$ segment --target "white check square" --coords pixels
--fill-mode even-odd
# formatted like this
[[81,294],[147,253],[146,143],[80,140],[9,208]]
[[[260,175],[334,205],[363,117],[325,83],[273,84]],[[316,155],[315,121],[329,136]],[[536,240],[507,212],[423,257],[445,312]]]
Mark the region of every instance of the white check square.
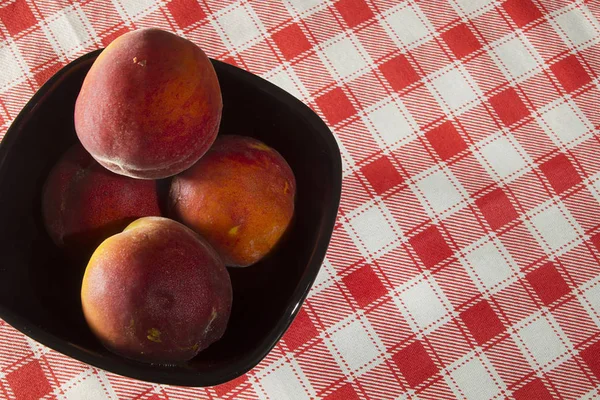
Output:
[[429,277],[424,274],[414,278],[397,291],[400,293],[394,297],[394,301],[415,333],[425,331],[434,330],[444,320],[450,317],[450,305],[445,295],[433,277]]
[[541,120],[539,123],[553,141],[559,147],[571,144],[591,130],[590,124],[586,117],[579,109],[575,103],[571,102],[565,102],[557,106],[552,105],[545,111],[541,111]]
[[[526,359],[528,359],[534,368],[540,368],[545,369],[557,361],[568,352],[568,348],[565,342],[567,340],[554,318],[550,314],[546,317],[539,315],[532,321],[529,318],[520,329],[516,330],[516,334],[525,347],[523,353]],[[514,342],[519,343],[519,339]]]
[[230,49],[239,51],[244,48],[261,36],[262,28],[262,23],[250,5],[237,2],[227,7],[218,12],[213,23],[217,31],[221,34],[223,41]]
[[102,371],[98,371],[95,373],[91,370],[86,370],[71,380],[71,384],[65,385],[66,389],[63,394],[63,398],[66,400],[79,400],[83,399],[95,400],[118,399],[108,382],[103,382],[106,374]]
[[400,232],[384,203],[379,203],[370,202],[355,212],[355,216],[349,218],[349,233],[355,242],[357,247],[365,257],[375,256],[384,250],[395,244],[398,238],[396,232]]
[[503,282],[507,282],[515,273],[511,266],[513,263],[512,259],[499,240],[485,242],[482,246],[477,242],[471,250],[465,249],[466,254],[464,260],[465,266],[478,286],[483,285],[482,290],[493,290]]
[[130,19],[139,18],[158,8],[157,2],[153,0],[113,0],[115,7],[124,19]]
[[352,374],[359,372],[363,373],[372,368],[378,363],[377,359],[383,352],[384,347],[381,343],[374,330],[370,328],[368,320],[360,320],[353,316],[354,320],[349,323],[345,321],[339,324],[339,328],[330,334],[330,340],[327,345],[343,370]]
[[558,33],[565,39],[566,43],[571,44],[574,46],[580,46],[587,42],[590,42],[597,37],[600,31],[600,26],[598,22],[591,12],[583,5],[579,5],[579,6],[565,13],[562,13],[554,19]]
[[502,135],[498,135],[495,139],[484,139],[484,143],[478,145],[480,155],[476,155],[485,169],[489,171],[493,177],[495,173],[499,179],[506,179],[515,175],[519,172],[524,170],[527,165],[528,158],[525,152],[514,138]]
[[29,72],[27,64],[23,58],[18,48],[14,43],[4,42],[0,48],[0,67],[2,72],[0,75],[0,90],[5,90],[10,88],[26,79],[26,76]]
[[542,247],[550,254],[557,253],[562,253],[572,246],[576,241],[581,231],[581,229],[568,210],[562,206],[553,204],[546,208],[545,205],[540,206],[541,211],[534,211],[529,220],[528,226],[534,237],[538,237],[541,242]]
[[455,0],[455,2],[458,6],[460,13],[465,15],[470,13],[479,12],[494,2],[494,0]]
[[417,195],[431,216],[449,213],[457,211],[459,204],[465,199],[465,191],[462,186],[449,169],[440,169],[435,166],[432,170],[426,171],[423,178],[420,178],[416,181]]
[[385,17],[382,25],[394,42],[400,47],[405,47],[409,48],[413,45],[418,44],[426,38],[432,35],[433,29],[426,17],[421,11],[416,4],[409,5],[408,3],[402,3],[391,10],[387,12],[387,16]]
[[274,366],[269,372],[258,378],[258,382],[255,385],[255,391],[261,399],[301,400],[314,398],[314,390],[307,379],[305,377],[296,361],[293,359],[289,362],[281,361],[280,364]]
[[447,70],[436,76],[431,78],[431,83],[428,88],[432,94],[438,101],[443,110],[449,115],[455,114],[459,114],[473,107],[476,103],[479,90],[476,84],[464,67],[453,66],[452,68]]
[[319,53],[324,65],[326,66],[332,75],[340,80],[346,80],[365,70],[372,62],[368,54],[363,47],[358,38],[354,35],[347,36],[345,32],[322,45],[322,49]]
[[63,10],[57,14],[54,18],[48,22],[46,34],[50,42],[58,54],[62,53],[68,58],[74,56],[78,51],[82,50],[88,45],[92,43],[95,32],[91,24],[84,13],[77,7]]
[[529,76],[534,71],[538,69],[543,63],[537,52],[529,42],[526,37],[516,36],[506,41],[502,38],[500,42],[494,49],[493,53],[495,56],[496,62],[499,68],[509,80],[515,80],[517,81]]
[[308,11],[313,12],[320,8],[319,6],[326,6],[327,2],[326,0],[284,0],[285,4],[289,11],[293,14],[297,13],[300,14],[304,13]]
[[496,382],[504,386],[502,381],[487,358],[484,354],[476,355],[470,353],[456,362],[447,369],[451,372],[445,378],[448,385],[453,391],[457,398],[472,400],[488,400],[496,398],[500,395],[501,389]]
[[393,97],[385,100],[375,105],[371,111],[367,111],[363,119],[364,124],[375,132],[373,136],[382,147],[389,147],[403,143],[415,137],[418,130],[418,126],[409,111],[400,99],[396,99]]

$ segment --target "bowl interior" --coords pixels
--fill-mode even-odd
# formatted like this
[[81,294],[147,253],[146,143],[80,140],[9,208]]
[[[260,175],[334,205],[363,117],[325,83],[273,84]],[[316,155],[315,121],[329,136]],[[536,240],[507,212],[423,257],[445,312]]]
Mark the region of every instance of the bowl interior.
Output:
[[288,327],[305,297],[320,267],[333,229],[341,189],[341,160],[335,140],[326,126],[310,109],[284,91],[253,75],[228,65],[214,61],[223,94],[224,108],[220,134],[240,134],[258,138],[279,151],[292,167],[297,180],[296,212],[292,225],[275,250],[257,265],[243,269],[230,269],[234,295],[232,314],[225,336],[188,363],[165,366],[145,364],[123,359],[105,350],[91,334],[81,312],[79,292],[86,261],[67,260],[53,244],[44,230],[40,208],[42,187],[51,167],[68,147],[77,140],[73,125],[74,104],[84,77],[99,52],[95,51],[71,63],[50,80],[34,97],[12,125],[0,148],[0,316],[29,336],[50,347],[80,360],[115,373],[149,381],[190,386],[208,386],[225,382],[240,375],[257,364],[270,350]]

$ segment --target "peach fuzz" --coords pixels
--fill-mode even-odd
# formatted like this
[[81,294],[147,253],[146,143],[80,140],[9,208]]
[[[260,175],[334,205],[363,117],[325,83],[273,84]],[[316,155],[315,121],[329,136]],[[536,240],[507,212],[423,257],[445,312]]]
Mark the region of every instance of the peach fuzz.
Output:
[[146,217],[133,222],[122,232],[107,239],[96,249],[86,269],[81,290],[81,297],[84,315],[92,331],[106,348],[119,355],[144,362],[171,363],[187,361],[220,338],[224,334],[230,315],[232,299],[232,290],[228,272],[215,251],[200,237],[187,227],[170,219],[158,217]]
[[272,250],[286,230],[293,216],[296,182],[292,171],[286,161],[276,150],[253,138],[231,135],[218,137],[213,146],[202,159],[192,167],[173,178],[169,199],[169,212],[176,218],[202,235],[217,251],[228,266],[248,266],[257,262]]
[[172,176],[190,167],[208,150],[217,135],[222,111],[222,100],[218,79],[211,62],[202,50],[192,42],[165,31],[157,29],[142,29],[124,34],[112,42],[97,58],[85,78],[75,106],[75,128],[80,141],[98,162],[115,173],[142,179],[156,179]]
[[81,145],[77,144],[66,151],[52,169],[44,185],[42,197],[42,211],[47,232],[57,245],[75,251],[85,250],[89,253],[106,238],[120,231],[130,223],[141,216],[161,216],[156,185],[154,181],[134,179],[112,173],[97,163]]

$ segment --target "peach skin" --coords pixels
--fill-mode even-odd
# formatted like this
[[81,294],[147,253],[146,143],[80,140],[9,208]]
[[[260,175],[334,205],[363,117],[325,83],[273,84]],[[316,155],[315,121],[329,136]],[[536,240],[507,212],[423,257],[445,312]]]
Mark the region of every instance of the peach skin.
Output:
[[81,291],[81,298],[84,315],[91,330],[107,349],[122,356],[144,362],[171,363],[187,361],[220,338],[224,333],[230,316],[232,300],[232,290],[228,272],[213,248],[196,233],[178,222],[163,217],[145,217],[135,221],[122,232],[108,238],[94,252],[85,271]]
[[134,179],[112,173],[96,162],[80,144],[76,144],[63,154],[51,171],[44,185],[42,197],[42,211],[47,232],[56,244],[71,251],[88,251],[88,256],[102,240],[120,231],[131,222],[140,217],[161,215],[156,185],[154,181]]
[[202,159],[192,167],[173,178],[169,199],[169,212],[176,218],[202,235],[217,251],[223,259],[226,265],[244,267],[255,263],[269,253],[278,242],[286,230],[293,216],[296,182],[292,171],[286,161],[276,150],[253,138],[233,135],[219,136],[213,146]]
[[192,42],[165,31],[157,29],[142,29],[124,34],[112,42],[98,57],[87,74],[76,102],[74,119],[77,135],[83,145],[99,163],[115,173],[142,179],[156,179],[172,176],[190,167],[208,150],[217,135],[222,111],[222,100],[218,79],[211,62],[202,50]]

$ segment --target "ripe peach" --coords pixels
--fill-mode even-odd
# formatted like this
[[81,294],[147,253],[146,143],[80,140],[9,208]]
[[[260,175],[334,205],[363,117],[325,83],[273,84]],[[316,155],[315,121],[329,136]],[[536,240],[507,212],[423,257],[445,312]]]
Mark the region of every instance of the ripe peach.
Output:
[[92,331],[109,350],[128,358],[149,362],[169,363],[189,360],[202,350],[221,338],[226,328],[231,310],[232,290],[228,272],[215,251],[197,234],[183,225],[170,219],[158,217],[146,217],[133,222],[122,232],[107,239],[96,249],[87,266],[82,284],[81,297],[84,315]]
[[115,173],[142,179],[157,179],[174,175],[193,165],[208,149],[216,137],[221,118],[222,100],[218,79],[210,61],[203,51],[193,43],[171,33],[157,29],[142,29],[122,35],[111,43],[97,58],[85,78],[75,106],[75,127],[79,138],[83,145],[99,163]]
[[169,199],[170,210],[176,218],[202,235],[217,250],[227,266],[248,266],[260,260],[276,245],[288,226],[293,216],[296,184],[293,172],[285,160],[276,150],[253,138],[230,135],[218,137],[208,153],[192,167],[173,178]]
[[76,144],[63,154],[51,171],[45,183],[42,196],[42,211],[47,232],[57,245],[72,250],[87,250],[91,252],[102,240],[120,231],[131,222],[140,217],[161,215],[156,185],[154,181],[134,179],[112,173],[97,163],[81,145]]

